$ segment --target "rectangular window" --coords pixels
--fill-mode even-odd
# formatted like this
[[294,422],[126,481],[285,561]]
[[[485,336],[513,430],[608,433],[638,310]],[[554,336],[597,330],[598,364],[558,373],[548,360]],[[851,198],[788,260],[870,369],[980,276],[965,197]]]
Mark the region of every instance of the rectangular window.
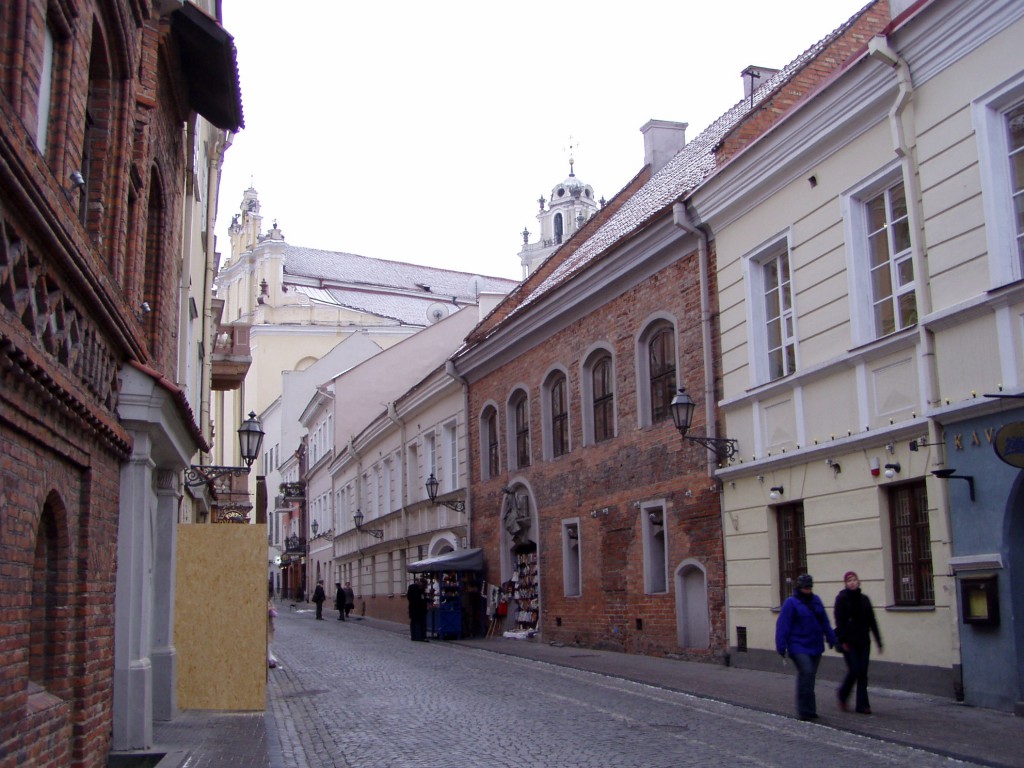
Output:
[[1006,126],[1010,175],[1010,185],[1013,208],[1015,230],[1016,256],[1019,260],[1024,260],[1024,102],[1011,109],[1006,115]]
[[914,273],[911,251],[911,238],[907,203],[903,182],[901,181],[864,202],[867,227],[866,231],[875,336],[880,337],[915,324],[917,320]]
[[435,433],[430,432],[424,435],[423,443],[424,445],[424,472],[427,476],[432,475],[437,479],[437,455]]
[[54,65],[54,37],[50,26],[46,25],[43,30],[43,58],[41,63],[37,110],[37,122],[35,139],[37,147],[42,154],[46,155],[51,108]]
[[646,594],[660,594],[668,591],[667,537],[665,522],[665,508],[659,504],[642,507],[642,519],[644,570],[644,585]]
[[775,380],[796,372],[796,350],[790,264],[788,245],[761,262],[763,285],[763,305],[766,336],[766,346],[768,373],[769,380]]
[[564,594],[568,597],[581,596],[581,581],[580,528],[578,520],[563,521],[562,533],[563,553],[563,574]]
[[892,488],[889,493],[894,583],[894,602],[898,605],[934,605],[934,593],[928,503],[925,483],[921,481]]
[[457,425],[454,421],[445,425],[443,429],[443,438],[445,469],[445,475],[444,490],[450,492],[456,490],[459,486],[458,459]]
[[408,499],[410,503],[425,497],[425,486],[420,482],[419,473],[419,460],[417,446],[413,444],[408,447],[406,464],[407,476]]
[[792,504],[778,507],[776,511],[777,519],[780,604],[793,594],[798,576],[807,572],[807,561],[804,519],[804,512],[802,504]]

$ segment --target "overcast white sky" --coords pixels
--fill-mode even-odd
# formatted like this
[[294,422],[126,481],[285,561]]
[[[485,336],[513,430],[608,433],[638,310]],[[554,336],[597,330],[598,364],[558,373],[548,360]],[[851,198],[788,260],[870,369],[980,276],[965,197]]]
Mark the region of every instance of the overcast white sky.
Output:
[[652,118],[688,122],[687,138],[692,138],[744,96],[740,72],[749,65],[780,68],[856,13],[868,0],[722,0],[718,2],[590,0],[587,4],[548,0],[422,2],[411,0],[223,0],[224,25],[236,40],[245,124],[226,155],[216,232],[223,255],[230,251],[227,227],[250,183],[258,190],[265,232],[276,218],[288,243],[518,279],[523,226],[537,239],[537,198],[567,176],[569,136],[577,141],[575,175],[609,199],[643,167],[642,125]]

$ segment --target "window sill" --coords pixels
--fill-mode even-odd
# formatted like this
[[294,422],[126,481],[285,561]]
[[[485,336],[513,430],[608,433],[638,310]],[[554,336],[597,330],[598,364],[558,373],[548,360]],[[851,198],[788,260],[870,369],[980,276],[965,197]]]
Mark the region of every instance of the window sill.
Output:
[[899,613],[920,613],[935,612],[936,608],[934,605],[888,605],[883,609],[888,612]]

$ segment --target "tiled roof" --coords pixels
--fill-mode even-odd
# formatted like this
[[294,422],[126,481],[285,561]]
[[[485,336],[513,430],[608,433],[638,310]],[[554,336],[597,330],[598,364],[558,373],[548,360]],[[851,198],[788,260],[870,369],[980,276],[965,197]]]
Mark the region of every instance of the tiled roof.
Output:
[[395,261],[371,258],[349,253],[321,250],[285,244],[284,249],[284,279],[288,283],[288,276],[315,278],[326,284],[343,284],[381,290],[406,291],[421,294],[433,301],[443,301],[455,297],[464,301],[474,301],[480,293],[507,293],[517,285],[517,281]]
[[[859,16],[860,12],[807,50],[760,86],[753,95],[737,103],[690,142],[617,210],[611,217],[543,279],[533,286],[525,284],[521,293],[525,295],[507,317],[514,315],[603,255],[615,244],[637,230],[680,198],[693,190],[716,169],[715,149],[720,143],[747,115],[755,112],[762,103],[769,99],[798,72],[848,29]],[[557,259],[557,252],[550,259]]]
[[338,288],[313,288],[302,285],[294,285],[290,290],[310,297],[314,302],[368,313],[406,325],[423,326],[429,324],[428,311],[436,304],[445,304],[448,315],[457,310],[450,297],[437,296],[432,293],[424,293],[421,297],[395,293],[383,292],[377,289],[357,290]]

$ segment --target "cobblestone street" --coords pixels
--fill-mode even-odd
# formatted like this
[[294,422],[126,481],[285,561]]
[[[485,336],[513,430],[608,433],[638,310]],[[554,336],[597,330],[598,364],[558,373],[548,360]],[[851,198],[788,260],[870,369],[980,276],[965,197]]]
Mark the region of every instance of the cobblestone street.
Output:
[[318,623],[309,612],[284,609],[279,616],[274,650],[281,665],[271,672],[267,703],[275,721],[282,765],[290,767],[348,766],[362,768],[502,766],[588,767],[609,766],[848,766],[919,766],[968,765],[942,756],[868,737],[630,681],[443,642],[411,643],[406,636],[359,621],[339,622],[333,615]]

